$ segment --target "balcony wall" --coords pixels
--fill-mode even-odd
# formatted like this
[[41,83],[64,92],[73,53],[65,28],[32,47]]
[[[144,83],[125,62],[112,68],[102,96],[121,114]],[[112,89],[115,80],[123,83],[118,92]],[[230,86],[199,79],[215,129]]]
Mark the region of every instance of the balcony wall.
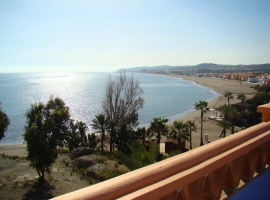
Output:
[[[266,120],[260,124],[244,130],[235,134],[182,154],[131,172],[104,182],[78,190],[55,198],[56,199],[117,199],[177,199],[181,200],[196,199],[216,199],[225,198],[233,194],[238,191],[240,187],[249,182],[256,176],[268,168],[270,159],[269,155],[270,147],[270,121]],[[265,109],[261,108],[257,111],[262,113],[263,116],[269,112],[267,105]]]
[[265,122],[270,121],[270,103],[268,104],[262,105],[257,107],[257,112],[262,113],[262,122]]

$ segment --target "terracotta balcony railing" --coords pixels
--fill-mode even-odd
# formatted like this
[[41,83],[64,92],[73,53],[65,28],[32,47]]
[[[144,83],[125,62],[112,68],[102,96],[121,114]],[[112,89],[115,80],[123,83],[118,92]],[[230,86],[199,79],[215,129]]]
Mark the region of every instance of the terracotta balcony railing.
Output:
[[257,174],[262,172],[269,166],[270,158],[270,117],[270,104],[258,107],[258,112],[262,112],[262,116],[263,122],[257,125],[220,140],[216,141],[182,154],[131,172],[89,187],[84,188],[55,198],[64,200],[69,199],[134,199],[146,199],[150,200],[155,199],[180,199],[184,200],[195,199],[222,199],[235,193],[246,183],[251,181]]

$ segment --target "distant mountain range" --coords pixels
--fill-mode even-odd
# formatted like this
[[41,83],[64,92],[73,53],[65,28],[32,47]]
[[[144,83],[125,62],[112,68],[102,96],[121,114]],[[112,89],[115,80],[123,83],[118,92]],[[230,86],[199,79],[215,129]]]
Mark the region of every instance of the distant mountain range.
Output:
[[259,72],[270,73],[270,63],[264,64],[259,64],[241,65],[243,64],[235,65],[226,65],[222,64],[206,63],[202,63],[202,64],[187,66],[172,66],[168,65],[154,66],[146,66],[127,68],[118,70],[118,71],[122,70],[126,70],[126,72],[148,72],[152,71],[173,70],[181,70],[188,69],[194,71],[201,72],[229,72],[227,71],[233,72],[231,71],[238,72],[248,72],[246,71]]

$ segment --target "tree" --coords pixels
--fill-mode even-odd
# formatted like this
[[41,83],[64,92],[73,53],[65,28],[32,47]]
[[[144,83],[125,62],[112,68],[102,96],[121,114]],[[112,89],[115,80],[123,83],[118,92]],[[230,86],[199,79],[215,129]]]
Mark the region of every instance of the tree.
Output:
[[231,121],[231,134],[234,134],[234,127],[235,121],[239,120],[240,118],[240,113],[236,110],[234,109],[233,108],[229,114],[229,118]]
[[180,147],[181,143],[181,139],[188,140],[189,142],[189,135],[187,131],[186,130],[186,125],[183,121],[179,120],[180,121],[174,121],[173,126],[172,128],[171,126],[171,130],[170,135],[169,137],[173,138],[177,138],[178,140],[178,147]]
[[151,133],[151,129],[149,127],[146,131],[146,141],[150,142],[155,141],[157,140],[152,138],[155,137],[155,135],[152,131]]
[[238,94],[238,95],[237,99],[241,100],[241,115],[243,112],[243,106],[244,102],[247,98],[245,94],[242,93]]
[[86,132],[88,129],[88,128],[85,123],[81,121],[77,121],[75,122],[74,120],[70,119],[68,130],[66,134],[65,135],[65,140],[67,143],[70,151],[74,149],[79,147],[83,147],[87,146],[87,139]]
[[87,135],[88,143],[90,148],[94,149],[98,146],[97,145],[99,142],[98,138],[95,133],[92,133]]
[[145,147],[146,143],[149,143],[155,141],[157,140],[152,138],[156,135],[148,128],[147,130],[145,127],[138,127],[136,133],[134,134],[136,134],[138,138]]
[[223,134],[223,137],[226,137],[226,128],[227,130],[230,126],[229,122],[227,120],[223,120],[217,124],[219,125],[219,126],[223,128],[221,133],[220,136],[220,138]]
[[232,109],[229,105],[225,104],[221,105],[219,109],[222,114],[223,112],[223,116],[225,120],[228,120],[229,115]]
[[0,141],[5,137],[5,133],[9,124],[10,124],[10,121],[6,113],[2,110],[1,103],[0,101]]
[[68,147],[70,151],[74,149],[79,147],[80,145],[80,140],[81,142],[80,135],[78,132],[78,128],[77,125],[74,121],[74,120],[71,119],[69,123],[68,131],[67,132],[65,137],[65,141],[67,142]]
[[27,148],[28,153],[27,160],[30,160],[30,165],[36,170],[39,175],[41,181],[44,181],[44,176],[45,172],[50,173],[51,166],[57,157],[57,146],[62,145],[64,140],[65,135],[68,129],[69,121],[70,120],[69,109],[65,104],[63,100],[59,98],[55,98],[55,99],[51,96],[46,105],[42,103],[38,103],[32,104],[29,110],[27,110],[25,115],[27,120],[25,128],[25,132],[23,136],[26,142]]
[[96,115],[94,119],[92,121],[91,125],[96,131],[96,132],[101,134],[101,150],[103,153],[104,149],[104,144],[105,136],[105,132],[108,126],[108,121],[103,113],[99,113],[101,114]]
[[151,123],[149,129],[150,132],[156,136],[157,140],[157,145],[160,146],[161,136],[167,136],[168,130],[168,128],[166,124],[168,121],[168,119],[163,119],[159,117],[155,117]]
[[186,122],[186,128],[188,129],[190,140],[190,149],[192,149],[192,132],[195,131],[196,133],[197,128],[195,122],[190,120]]
[[228,103],[229,106],[229,100],[232,99],[233,99],[233,94],[230,92],[225,92],[224,97],[227,97]]
[[201,112],[201,139],[200,146],[203,146],[203,133],[202,135],[203,127],[203,114],[207,112],[208,110],[209,112],[209,108],[206,106],[208,106],[208,102],[204,101],[199,101],[199,103],[195,103],[195,109],[200,110]]
[[137,141],[139,138],[137,131],[133,130],[134,129],[127,124],[125,124],[115,129],[115,140],[114,144],[117,149],[127,154],[128,156],[131,152],[130,151],[129,145],[131,145],[132,141]]
[[147,131],[145,127],[140,128],[140,126],[137,130],[137,133],[138,137],[141,141],[143,146],[145,146],[146,139],[147,135]]
[[88,129],[87,125],[83,122],[82,121],[78,121],[77,124],[78,130],[80,137],[80,142],[82,147],[88,146],[87,145],[87,136],[86,132]]
[[239,78],[240,84],[241,85],[242,78],[239,74]]
[[125,124],[129,124],[131,126],[138,126],[138,115],[137,111],[143,107],[144,100],[140,95],[144,92],[139,85],[139,82],[134,80],[133,76],[127,77],[125,72],[120,72],[120,74],[115,81],[110,78],[106,86],[106,92],[105,99],[103,102],[103,108],[105,115],[108,120],[109,125],[110,143],[110,152],[112,152],[114,140],[115,128],[120,127]]
[[266,92],[264,91],[256,93],[256,96],[255,94],[251,100],[251,104],[252,103],[254,102],[256,105],[261,105],[266,104],[270,102],[270,92]]

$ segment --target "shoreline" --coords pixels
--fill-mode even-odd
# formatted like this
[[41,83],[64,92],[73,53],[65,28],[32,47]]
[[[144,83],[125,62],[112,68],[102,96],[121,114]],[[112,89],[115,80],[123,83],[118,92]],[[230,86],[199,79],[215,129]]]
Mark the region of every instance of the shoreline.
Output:
[[[253,95],[253,89],[249,87],[255,84],[249,83],[245,83],[244,81],[241,85],[236,81],[229,80],[204,77],[188,76],[179,75],[171,74],[165,74],[168,76],[176,78],[180,78],[186,81],[190,81],[194,83],[208,88],[213,91],[218,93],[220,95],[216,98],[208,101],[208,107],[211,108],[218,107],[223,104],[227,103],[227,98],[223,97],[223,94],[228,91],[232,92],[234,99],[229,100],[232,103],[237,103],[241,101],[236,98],[239,93],[244,93],[250,99]],[[173,120],[171,120],[166,124],[172,125],[175,120],[181,120],[186,121],[190,120],[194,121],[197,127],[197,133],[193,133],[193,147],[199,147],[200,119],[200,111],[195,110],[183,116],[177,117]],[[16,155],[22,157],[26,156],[26,144],[3,144],[2,145],[0,141],[0,154],[4,154],[14,156],[12,155]],[[204,123],[204,134],[208,134],[211,142],[215,140],[220,139],[219,135],[222,129],[217,125],[217,123],[211,120],[208,120],[207,116],[209,115],[209,112],[205,113],[204,117],[206,120]],[[189,145],[187,142],[187,147]]]
[[[225,92],[229,92],[228,91],[232,92],[234,98],[230,100],[230,103],[237,103],[241,101],[237,99],[237,95],[240,93],[244,93],[247,97],[248,99],[253,97],[254,95],[254,89],[249,87],[255,85],[251,83],[244,82],[243,81],[241,85],[238,85],[238,82],[233,80],[221,79],[212,78],[204,77],[189,76],[170,74],[165,75],[176,78],[179,78],[186,81],[190,81],[194,83],[195,84],[206,87],[220,95],[216,98],[212,99],[208,101],[208,107],[213,108],[214,106],[217,107],[226,103],[227,103],[227,98],[223,96]],[[185,116],[178,119],[186,118],[187,115],[192,114],[190,113]],[[192,112],[197,112],[196,110]]]
[[[188,76],[169,74],[165,75],[170,77],[180,78],[186,81],[192,81],[193,83],[207,87],[213,91],[217,92],[220,95],[216,98],[208,101],[208,106],[210,109],[217,108],[222,105],[227,103],[227,98],[223,96],[225,92],[229,92],[229,91],[233,93],[233,97],[230,101],[231,104],[242,102],[237,99],[238,93],[242,93],[246,94],[247,98],[252,98],[254,95],[254,89],[249,87],[255,84],[245,82],[240,85],[237,84],[240,84],[236,81],[224,79],[220,79],[204,77]],[[203,134],[204,136],[205,134],[209,135],[209,141],[212,142],[221,139],[219,136],[222,130],[222,128],[218,126],[218,123],[214,121],[209,119],[208,116],[211,115],[211,111],[204,113]],[[199,147],[200,141],[200,125],[201,127],[200,118],[200,110],[196,110],[184,116],[175,120],[180,120],[187,121],[189,120],[194,121],[197,128],[197,132],[193,132],[192,137],[192,144],[193,148]],[[172,125],[174,123],[171,121],[169,121],[168,125]],[[229,129],[227,131],[227,136],[231,134]],[[186,148],[189,144],[187,141]]]

